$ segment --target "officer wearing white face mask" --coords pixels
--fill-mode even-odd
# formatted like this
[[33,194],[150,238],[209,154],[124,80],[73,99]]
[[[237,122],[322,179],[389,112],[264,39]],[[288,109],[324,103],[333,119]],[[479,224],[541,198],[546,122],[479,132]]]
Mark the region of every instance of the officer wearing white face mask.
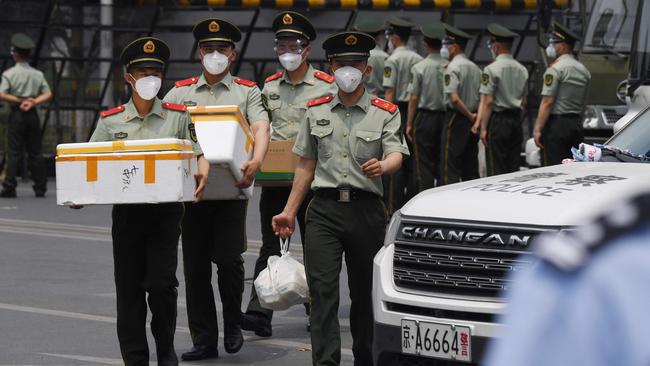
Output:
[[[176,275],[180,225],[184,210],[182,203],[162,203],[158,204],[142,204],[114,205],[112,213],[113,222],[112,229],[115,280],[117,299],[117,331],[123,360],[126,365],[149,365],[149,351],[146,332],[147,302],[152,313],[151,330],[156,341],[156,350],[158,365],[179,365],[174,348],[174,337],[176,325],[177,280]],[[134,41],[122,51],[121,60],[126,69],[124,79],[133,89],[131,98],[128,103],[103,112],[90,141],[117,141],[162,138],[192,139],[194,151],[199,154],[196,197],[199,201],[207,180],[209,164],[203,157],[190,117],[185,106],[163,102],[156,97],[161,84],[162,72],[170,53],[168,46],[161,40],[149,36]]]
[[[208,201],[195,204],[187,204],[183,224],[183,253],[188,317],[193,346],[192,350],[183,354],[182,359],[187,361],[218,357],[218,334],[216,306],[211,282],[212,264],[216,263],[218,270],[218,285],[223,308],[224,330],[224,347],[227,353],[237,353],[243,345],[241,326],[241,306],[244,287],[244,271],[242,254],[246,249],[246,213],[248,202],[244,200]],[[203,65],[201,76],[179,81],[167,95],[164,100],[185,105],[237,105],[250,125],[254,136],[253,157],[240,168],[244,175],[238,186],[243,189],[251,185],[266,153],[269,139],[269,120],[260,91],[255,82],[232,76],[229,71],[230,63],[236,59],[235,43],[241,39],[241,33],[236,26],[222,19],[212,18],[201,22],[194,27],[193,33]]]
[[367,60],[376,43],[370,35],[357,32],[342,32],[329,37],[322,44],[331,63],[339,90],[335,96],[326,96],[310,101],[293,150],[300,157],[291,193],[283,212],[273,218],[273,227],[277,235],[288,237],[293,233],[295,218],[304,199],[311,187],[315,197],[309,203],[307,214],[305,252],[305,266],[311,295],[311,337],[313,366],[340,365],[340,332],[338,318],[339,292],[339,275],[343,255],[347,264],[351,302],[350,318],[355,366],[372,365],[371,349],[373,324],[371,291],[373,258],[382,245],[386,220],[386,211],[382,201],[383,189],[381,176],[397,171],[408,151],[400,132],[400,114],[396,105],[370,95],[363,86],[362,79],[372,72]]
[[[271,120],[271,140],[280,141],[295,139],[303,123],[308,101],[324,95],[334,95],[337,89],[332,76],[314,68],[307,62],[312,49],[310,44],[316,37],[315,29],[305,16],[291,11],[285,11],[278,14],[273,21],[272,28],[276,36],[274,49],[284,70],[270,76],[265,80],[262,97],[267,106]],[[261,220],[262,238],[262,246],[255,266],[254,279],[267,265],[268,256],[281,255],[279,242],[272,229],[271,220],[273,216],[283,209],[292,187],[285,187],[262,187],[259,207]],[[254,331],[257,336],[267,337],[272,335],[271,320],[274,311],[261,307],[255,291],[251,291],[251,298],[242,320],[242,326],[244,330]],[[307,203],[312,197],[307,197],[300,209],[298,217],[301,235],[301,241],[304,245],[305,224],[304,220]]]

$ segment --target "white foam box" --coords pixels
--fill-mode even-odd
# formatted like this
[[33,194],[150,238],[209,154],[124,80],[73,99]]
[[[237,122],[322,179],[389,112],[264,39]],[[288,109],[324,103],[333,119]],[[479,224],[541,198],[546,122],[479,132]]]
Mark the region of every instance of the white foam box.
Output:
[[64,205],[151,203],[194,201],[193,195],[196,185],[194,175],[197,171],[196,155],[192,150],[191,142],[187,140],[171,139],[150,139],[148,140],[127,140],[123,141],[64,144],[57,145],[56,170],[57,204]]
[[197,137],[205,157],[210,163],[210,171],[208,179],[208,184],[203,194],[202,200],[219,200],[248,199],[252,197],[253,191],[253,184],[245,189],[240,189],[235,185],[244,177],[240,167],[251,158],[253,151],[253,137],[248,123],[242,114],[238,106],[230,105],[223,106],[205,106],[187,107],[194,123]]

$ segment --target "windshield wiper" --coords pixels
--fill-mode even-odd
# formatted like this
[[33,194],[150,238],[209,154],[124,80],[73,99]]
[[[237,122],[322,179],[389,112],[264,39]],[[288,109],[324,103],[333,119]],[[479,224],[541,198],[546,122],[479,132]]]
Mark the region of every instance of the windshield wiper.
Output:
[[650,157],[643,155],[637,155],[625,150],[622,150],[614,146],[600,145],[599,147],[604,155],[607,155],[615,157],[618,160],[622,162],[641,162],[646,163],[650,162]]

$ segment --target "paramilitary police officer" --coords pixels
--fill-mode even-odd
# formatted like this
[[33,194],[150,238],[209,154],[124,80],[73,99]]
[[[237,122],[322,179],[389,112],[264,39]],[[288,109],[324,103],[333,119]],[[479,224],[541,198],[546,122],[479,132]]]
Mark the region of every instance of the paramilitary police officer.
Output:
[[445,114],[446,110],[443,95],[443,78],[446,61],[440,55],[441,42],[445,35],[443,24],[435,21],[420,27],[428,53],[427,57],[413,66],[408,90],[410,94],[406,132],[406,136],[412,141],[414,157],[414,177],[416,189],[416,193],[435,186],[435,181],[440,179],[439,173],[440,157],[440,143],[443,126],[445,122]]
[[22,33],[16,33],[11,38],[11,52],[16,64],[4,72],[0,78],[0,101],[8,102],[11,110],[7,130],[8,155],[6,175],[0,197],[16,198],[16,177],[19,163],[23,155],[24,148],[28,155],[28,165],[34,183],[33,187],[36,197],[44,197],[47,189],[47,178],[41,155],[41,133],[39,118],[35,107],[51,99],[52,95],[48,84],[42,72],[31,67],[28,62],[30,51],[36,46],[30,37]]
[[[401,134],[405,132],[407,120],[409,95],[408,88],[412,68],[415,64],[423,59],[419,54],[407,47],[413,23],[395,16],[391,16],[387,18],[388,27],[386,33],[389,44],[389,50],[393,49],[392,53],[385,62],[383,82],[386,100],[397,105],[401,115]],[[411,159],[406,159],[403,163],[400,171],[384,180],[389,190],[386,200],[390,214],[401,207],[415,192],[413,181]],[[412,152],[411,143],[407,139],[407,145]]]
[[[151,328],[155,341],[158,365],[178,365],[178,359],[174,350],[174,335],[176,326],[178,281],[176,277],[178,250],[178,240],[181,233],[181,220],[184,212],[183,203],[175,203],[114,205],[112,213],[113,224],[112,231],[117,301],[117,331],[122,355],[125,365],[149,365],[149,355],[145,325],[147,316],[147,302],[152,313]],[[158,38],[146,37],[135,40],[125,47],[121,55],[121,61],[126,69],[124,79],[132,87],[132,96],[128,103],[103,112],[90,141],[116,141],[163,138],[191,139],[198,157],[199,171],[196,177],[198,186],[194,195],[199,201],[207,180],[209,166],[197,142],[192,122],[185,106],[163,102],[156,97],[162,82],[163,70],[170,54],[168,46]]]
[[[247,200],[206,201],[196,204],[187,204],[183,224],[183,253],[188,317],[193,346],[192,350],[183,354],[182,359],[186,361],[217,357],[218,328],[215,301],[211,282],[213,261],[217,265],[219,291],[223,305],[224,331],[224,347],[227,353],[237,353],[244,343],[241,328],[241,306],[244,287],[244,271],[242,254],[246,249],[246,220]],[[244,175],[238,185],[241,189],[251,185],[265,155],[269,139],[269,125],[267,112],[263,105],[261,93],[255,82],[231,76],[229,66],[236,59],[235,43],[241,39],[241,33],[237,27],[222,19],[211,18],[197,24],[193,30],[203,68],[202,75],[177,82],[175,87],[165,97],[166,101],[187,105],[237,105],[250,125],[254,136],[254,152],[252,158],[241,167]]]
[[648,309],[650,294],[647,289],[650,278],[650,268],[647,264],[650,259],[650,194],[645,192],[635,197],[623,200],[619,197],[611,209],[583,226],[555,237],[540,238],[536,243],[537,253],[542,261],[526,271],[518,271],[512,282],[514,285],[508,300],[508,311],[503,320],[507,330],[493,343],[485,363],[489,366],[511,366],[524,364],[533,366],[550,365],[564,366],[575,365],[605,366],[610,365],[646,365],[650,363],[650,352],[646,337],[650,316]]
[[488,24],[488,32],[491,37],[488,41],[488,46],[495,61],[485,67],[481,78],[479,115],[473,129],[474,133],[480,129],[481,139],[486,147],[486,162],[488,175],[495,175],[519,171],[521,146],[523,140],[522,117],[522,110],[525,106],[525,100],[527,93],[528,70],[512,57],[511,50],[512,44],[518,34],[498,24]]
[[442,136],[441,166],[442,184],[449,184],[478,178],[478,136],[472,133],[471,129],[476,120],[479,98],[478,92],[481,74],[479,67],[466,57],[463,50],[472,36],[452,26],[444,24],[446,34],[441,51],[441,55],[451,60],[446,69],[443,77],[445,101],[448,110]]
[[340,361],[340,332],[338,319],[339,289],[339,276],[343,254],[347,263],[351,302],[350,318],[355,365],[372,365],[371,350],[373,324],[371,291],[373,258],[381,246],[385,229],[386,213],[381,197],[383,193],[381,176],[397,171],[408,150],[400,134],[400,117],[397,106],[381,99],[373,98],[365,89],[360,80],[372,72],[367,63],[369,52],[375,45],[373,38],[367,34],[356,32],[343,32],[331,36],[324,41],[323,47],[331,63],[339,90],[337,96],[328,96],[311,101],[293,150],[300,157],[290,197],[282,213],[273,218],[273,226],[277,235],[288,237],[294,232],[294,221],[300,206],[310,187],[315,192],[306,214],[307,225],[305,248],[305,263],[311,298],[311,323],[312,357],[314,365],[338,365]]
[[[312,49],[311,43],[316,37],[315,29],[306,17],[295,12],[285,11],[277,15],[272,25],[276,37],[274,49],[284,70],[268,77],[262,91],[262,98],[266,101],[271,119],[271,140],[295,140],[304,118],[308,102],[320,96],[336,94],[337,89],[332,76],[314,68],[307,62]],[[283,209],[291,191],[291,187],[263,187],[260,199],[260,212],[262,231],[262,246],[255,266],[254,279],[266,267],[269,256],[280,255],[279,239],[275,236],[271,223],[272,217]],[[256,292],[252,291],[246,314],[243,315],[242,323],[243,329],[253,331],[259,336],[267,337],[272,335],[271,320],[274,311],[261,307]],[[307,198],[299,210],[298,218],[303,246],[305,229],[304,217],[307,203],[311,197]]]
[[542,165],[549,165],[559,164],[563,159],[572,157],[570,147],[577,147],[583,140],[582,114],[588,93],[591,77],[590,73],[584,65],[574,58],[573,51],[575,44],[580,38],[560,23],[554,23],[554,28],[546,51],[548,57],[555,60],[546,71],[543,78],[542,98],[534,130],[535,143],[542,149]]
[[372,71],[368,78],[364,79],[364,83],[367,91],[371,94],[378,97],[384,97],[383,78],[383,72],[386,60],[389,56],[380,46],[379,39],[380,37],[384,38],[384,19],[373,14],[373,17],[359,18],[354,25],[354,30],[369,34],[375,39],[376,45],[370,52],[370,56],[367,63],[372,67]]

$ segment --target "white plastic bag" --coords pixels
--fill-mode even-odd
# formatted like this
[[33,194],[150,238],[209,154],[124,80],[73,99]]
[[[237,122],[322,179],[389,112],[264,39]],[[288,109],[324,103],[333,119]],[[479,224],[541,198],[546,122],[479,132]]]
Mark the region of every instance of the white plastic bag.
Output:
[[280,310],[285,310],[294,305],[305,303],[308,298],[308,289],[304,266],[289,255],[288,249],[288,239],[284,240],[280,239],[281,251],[281,257],[275,256],[268,257],[267,268],[262,271],[254,282],[255,289],[262,307],[277,311]]

